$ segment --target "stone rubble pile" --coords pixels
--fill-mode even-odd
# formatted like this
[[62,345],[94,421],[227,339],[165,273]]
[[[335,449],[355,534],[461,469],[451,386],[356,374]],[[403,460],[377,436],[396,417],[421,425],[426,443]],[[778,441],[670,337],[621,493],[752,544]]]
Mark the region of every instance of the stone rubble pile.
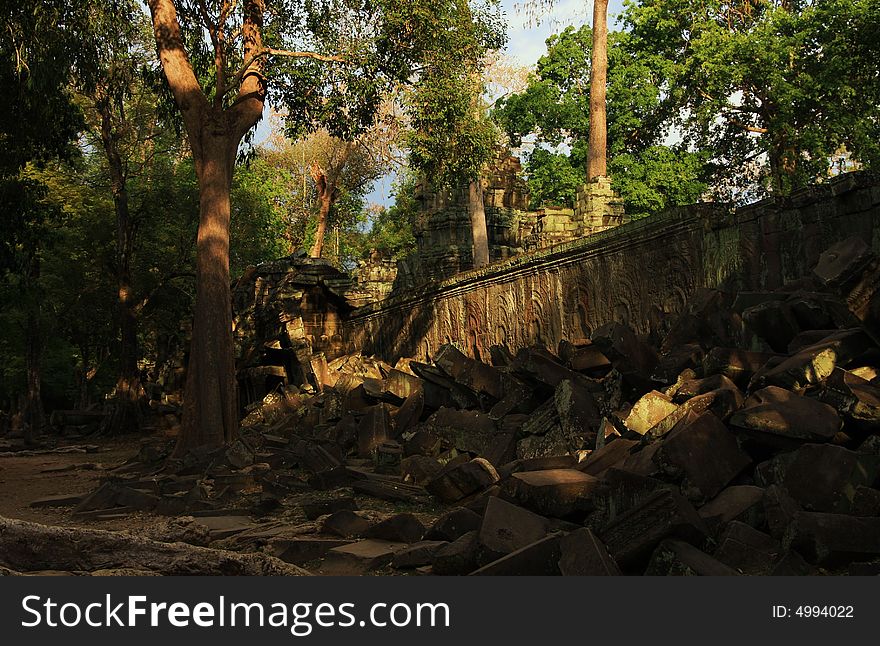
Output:
[[[174,538],[187,531],[206,544],[261,551],[317,573],[393,572],[444,575],[601,575],[624,574],[768,575],[880,573],[880,259],[860,239],[848,239],[825,251],[811,275],[774,292],[699,292],[661,339],[650,343],[619,322],[596,329],[589,339],[563,341],[556,350],[492,348],[490,364],[469,358],[452,345],[442,346],[429,364],[403,358],[394,366],[359,355],[340,357],[315,372],[319,383],[303,389],[285,385],[248,412],[240,439],[226,449],[166,462],[162,447],[147,443],[137,461],[117,470],[99,490],[77,500],[74,513],[102,517],[144,509],[177,516],[164,529]],[[161,465],[145,478],[145,464]]]

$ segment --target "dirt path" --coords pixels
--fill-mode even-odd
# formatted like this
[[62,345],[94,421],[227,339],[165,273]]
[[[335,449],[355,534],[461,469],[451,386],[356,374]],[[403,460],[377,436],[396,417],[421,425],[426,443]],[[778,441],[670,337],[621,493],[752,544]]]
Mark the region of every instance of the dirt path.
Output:
[[71,507],[29,507],[32,501],[47,497],[90,492],[96,488],[102,475],[108,470],[117,466],[137,453],[139,449],[141,436],[126,437],[101,440],[97,451],[92,453],[76,453],[0,456],[0,516],[60,526],[92,527],[106,529],[136,529],[151,522],[151,514],[136,514],[127,518],[101,522],[77,520],[71,516]]

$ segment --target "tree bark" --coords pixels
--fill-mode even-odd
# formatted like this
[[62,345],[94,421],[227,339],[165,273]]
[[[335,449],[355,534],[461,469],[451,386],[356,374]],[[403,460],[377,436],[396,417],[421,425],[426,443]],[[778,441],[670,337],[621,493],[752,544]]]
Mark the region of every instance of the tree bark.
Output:
[[[232,331],[229,268],[230,189],[237,148],[242,138],[261,118],[267,93],[260,63],[255,62],[242,77],[236,97],[231,106],[224,108],[222,100],[209,104],[186,54],[173,0],[148,0],[160,61],[185,125],[196,168],[200,195],[200,217],[197,237],[196,298],[190,354],[186,380],[182,426],[175,452],[178,456],[193,448],[223,446],[238,434],[238,412]],[[262,36],[264,0],[243,0],[241,33],[243,61],[256,60],[256,53],[263,51]]]
[[130,213],[125,164],[120,153],[117,135],[113,126],[113,116],[110,101],[106,94],[99,91],[95,105],[101,118],[101,139],[108,165],[116,219],[116,261],[117,307],[120,336],[119,369],[116,387],[115,407],[110,425],[110,433],[114,434],[139,428],[141,419],[140,410],[142,391],[137,365],[138,353],[137,329],[138,325],[135,299],[131,282],[131,258],[136,225]]
[[606,101],[607,69],[607,12],[608,0],[595,0],[593,16],[593,47],[591,67],[589,118],[589,137],[587,181],[607,175],[607,124]]
[[208,126],[201,136],[200,153],[195,160],[200,192],[200,218],[197,237],[196,282],[196,299],[181,432],[176,450],[178,455],[196,447],[219,447],[235,439],[238,427],[238,401],[235,377],[229,262],[230,187],[238,140],[227,136],[217,137]]
[[308,571],[264,553],[241,553],[195,546],[180,542],[162,542],[125,532],[49,526],[31,522],[0,517],[0,565],[18,573],[50,570],[67,571],[97,571],[120,570],[130,573],[148,573],[164,575],[221,575],[254,576],[271,575],[294,576],[310,575]]
[[312,246],[309,254],[311,258],[318,258],[322,257],[323,246],[326,233],[328,219],[331,208],[337,197],[337,189],[324,170],[316,163],[312,163],[310,167],[310,172],[315,183],[320,205],[318,221],[314,242]]
[[475,269],[489,264],[488,236],[483,191],[481,181],[477,179],[470,182],[468,192],[468,207],[473,239],[473,261]]

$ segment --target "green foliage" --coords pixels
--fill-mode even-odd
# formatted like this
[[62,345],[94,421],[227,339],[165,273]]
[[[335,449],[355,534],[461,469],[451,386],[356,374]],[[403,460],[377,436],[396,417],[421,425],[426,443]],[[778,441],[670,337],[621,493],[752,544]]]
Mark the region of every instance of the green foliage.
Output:
[[870,165],[876,160],[880,106],[876,65],[877,5],[870,0],[765,0],[733,4],[719,0],[644,0],[629,4],[623,18],[632,32],[634,52],[662,57],[669,62],[662,106],[692,146],[711,151],[717,185],[727,186],[734,195],[758,179],[770,190],[784,193],[828,174],[831,156],[843,146],[858,160]]
[[497,0],[490,0],[477,12],[468,11],[466,0],[458,0],[455,10],[443,17],[447,27],[436,34],[435,44],[426,57],[426,62],[413,89],[406,98],[411,129],[407,139],[411,166],[439,185],[454,186],[477,177],[494,154],[499,137],[495,125],[485,117],[485,110],[481,102],[484,87],[480,74],[481,62],[489,50],[500,48],[504,43],[505,35],[496,19],[498,6]]
[[417,178],[413,172],[405,172],[395,183],[393,194],[395,199],[394,204],[388,207],[379,207],[371,213],[369,218],[370,228],[361,245],[361,257],[366,258],[375,250],[383,256],[398,260],[406,256],[414,250],[416,242],[413,233],[413,226],[419,210],[415,195]]
[[[636,218],[674,205],[696,202],[705,189],[705,156],[692,153],[679,146],[665,146],[661,144],[668,134],[662,97],[664,80],[669,71],[669,63],[656,55],[633,52],[630,34],[612,31],[609,35],[608,116],[609,170],[615,188],[623,198],[629,213]],[[589,90],[592,31],[587,25],[578,29],[570,27],[547,39],[548,53],[541,58],[526,90],[500,101],[493,115],[515,146],[522,145],[524,137],[535,141],[526,166],[534,207],[546,204],[573,206],[577,187],[584,183],[589,131]]]

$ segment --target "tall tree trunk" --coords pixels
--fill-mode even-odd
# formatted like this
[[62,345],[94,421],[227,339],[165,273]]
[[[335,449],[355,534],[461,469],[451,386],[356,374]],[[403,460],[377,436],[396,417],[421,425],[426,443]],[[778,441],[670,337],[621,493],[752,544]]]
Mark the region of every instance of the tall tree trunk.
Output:
[[478,268],[489,264],[488,236],[483,191],[481,181],[477,179],[470,182],[468,190],[468,208],[472,231],[473,247],[473,259],[474,267]]
[[22,284],[26,292],[23,296],[27,305],[25,337],[25,361],[27,388],[22,419],[24,426],[24,439],[26,444],[33,444],[42,432],[45,416],[41,396],[41,364],[43,344],[40,312],[41,308],[39,295],[34,293],[38,288],[37,283],[39,279],[40,267],[38,253],[33,249],[25,272],[25,279]]
[[587,175],[587,182],[607,174],[607,125],[606,108],[607,60],[607,12],[608,0],[595,0],[593,16],[593,45],[590,86],[589,141]]
[[317,228],[315,234],[315,239],[310,251],[310,258],[321,258],[322,254],[328,219],[332,204],[332,197],[325,191],[319,195],[320,204],[318,222]]
[[140,426],[140,405],[142,392],[137,365],[138,351],[137,328],[138,324],[131,282],[131,262],[135,225],[130,213],[125,164],[120,154],[117,135],[113,127],[113,116],[110,101],[104,93],[99,91],[96,102],[97,109],[101,117],[101,138],[108,164],[116,218],[116,261],[117,307],[120,335],[119,368],[116,387],[115,407],[110,425],[110,433],[115,434],[129,430],[134,430]]
[[[265,104],[266,90],[259,53],[263,52],[262,34],[265,0],[242,0],[243,19],[240,30],[243,60],[253,62],[241,79],[237,94],[231,106],[224,108],[221,91],[209,102],[187,58],[174,0],[148,0],[160,61],[185,125],[196,168],[200,194],[200,219],[197,237],[196,300],[181,433],[175,451],[178,456],[192,448],[221,446],[237,436],[238,412],[232,329],[229,261],[230,189],[237,147],[244,136],[261,118]],[[221,66],[226,59],[221,55],[214,59]],[[225,76],[225,70],[217,68],[218,79]]]
[[200,217],[197,238],[196,281],[196,299],[181,432],[175,452],[179,456],[194,447],[219,447],[235,439],[238,427],[238,401],[235,375],[229,261],[230,189],[238,140],[228,136],[216,136],[208,125],[203,131],[196,162],[200,193]]

